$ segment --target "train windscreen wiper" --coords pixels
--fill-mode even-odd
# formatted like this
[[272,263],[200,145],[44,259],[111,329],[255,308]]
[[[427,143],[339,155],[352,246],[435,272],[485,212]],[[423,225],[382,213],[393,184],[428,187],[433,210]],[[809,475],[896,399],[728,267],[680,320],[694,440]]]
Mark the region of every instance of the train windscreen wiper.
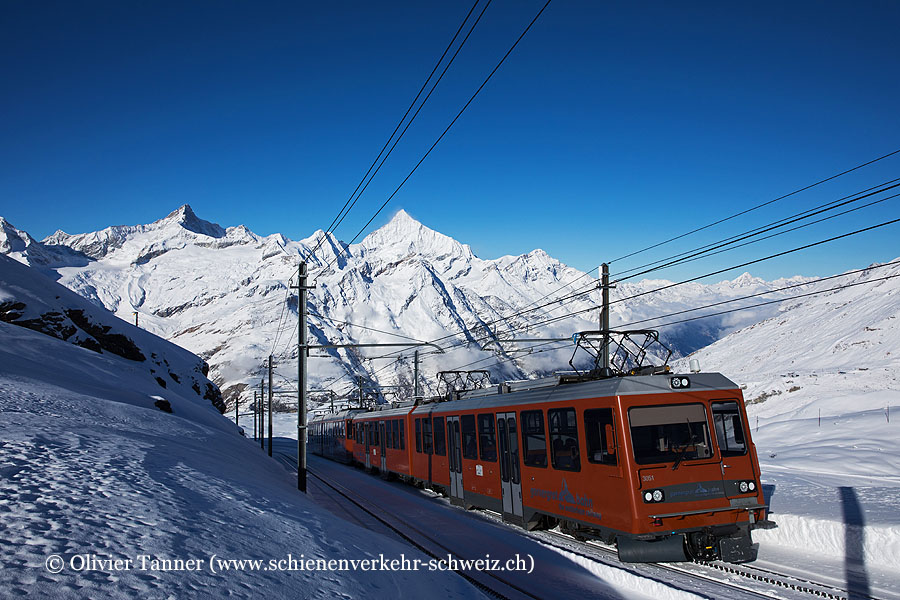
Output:
[[684,459],[689,447],[694,446],[696,442],[696,433],[692,431],[689,419],[685,420],[691,437],[688,443],[680,447],[680,451],[677,447],[675,451],[679,453],[672,467],[672,470],[676,470],[680,464]]

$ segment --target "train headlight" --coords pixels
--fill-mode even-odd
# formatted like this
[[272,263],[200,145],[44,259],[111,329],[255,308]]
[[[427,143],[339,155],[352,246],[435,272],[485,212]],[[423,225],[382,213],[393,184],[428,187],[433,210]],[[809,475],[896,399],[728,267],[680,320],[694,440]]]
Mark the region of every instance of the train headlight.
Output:
[[649,503],[662,502],[664,499],[664,492],[658,488],[654,490],[647,490],[642,493],[642,497],[645,503]]
[[690,387],[690,382],[689,378],[685,377],[676,376],[670,378],[670,387],[673,389],[684,389]]
[[741,483],[740,481],[739,488],[741,493],[747,493],[749,488],[748,484],[746,481],[742,481]]
[[749,482],[748,483],[748,487],[751,492],[756,490],[756,486],[755,482],[751,481]]

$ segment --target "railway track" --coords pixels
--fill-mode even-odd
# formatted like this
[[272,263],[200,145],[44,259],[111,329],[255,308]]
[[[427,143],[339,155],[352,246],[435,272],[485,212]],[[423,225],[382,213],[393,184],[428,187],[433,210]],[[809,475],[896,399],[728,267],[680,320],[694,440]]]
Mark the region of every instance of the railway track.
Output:
[[[580,542],[570,536],[552,531],[530,532],[523,533],[559,550],[576,555],[608,568],[619,570],[673,589],[715,600],[719,598],[783,598],[787,600],[813,597],[834,600],[847,600],[847,595],[837,588],[756,568],[720,563],[689,563],[684,566],[668,564],[626,564],[619,561],[615,549],[600,544]],[[433,536],[402,520],[395,521],[378,507],[341,484],[326,480],[310,469],[309,474],[320,485],[342,498],[383,526],[430,557],[439,559],[451,555],[463,561],[468,558],[450,549]],[[495,598],[543,598],[491,571],[475,571],[453,570],[483,592]],[[287,453],[276,453],[280,462],[292,469],[296,469],[296,460]],[[743,577],[739,582],[723,579],[720,573]],[[773,586],[784,592],[773,595]],[[702,581],[704,585],[698,589],[697,581]]]
[[[342,485],[326,480],[308,468],[307,473],[319,483],[336,493],[407,542],[431,558],[441,560],[450,555],[461,561],[472,560],[448,548],[433,537],[406,522],[392,523],[382,512],[376,513],[377,507],[371,507],[370,503]],[[542,598],[490,571],[480,571],[468,572],[461,569],[449,569],[462,577],[486,594],[499,600],[517,600],[526,598],[536,600],[542,600]],[[284,453],[278,453],[278,460],[292,469],[297,469],[296,459]],[[435,550],[444,553],[439,556]]]

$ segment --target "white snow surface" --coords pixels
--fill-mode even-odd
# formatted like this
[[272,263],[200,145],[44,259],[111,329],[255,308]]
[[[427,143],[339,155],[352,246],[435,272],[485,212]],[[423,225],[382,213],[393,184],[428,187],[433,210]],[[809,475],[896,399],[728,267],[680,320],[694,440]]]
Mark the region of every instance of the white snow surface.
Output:
[[[420,556],[414,549],[343,521],[320,509],[296,490],[296,482],[280,464],[261,455],[230,423],[209,406],[136,376],[128,361],[113,355],[96,353],[20,327],[0,322],[0,543],[0,595],[7,597],[86,598],[250,598],[477,597],[480,593],[455,574],[390,571],[285,571],[244,569],[225,572],[210,566],[210,559],[252,559],[264,561],[287,559],[368,559]],[[132,562],[127,568],[81,569],[85,555]],[[190,571],[152,570],[153,560],[196,560]],[[157,396],[171,399],[175,415],[147,407]],[[46,567],[54,554],[63,560],[63,572],[51,573]]]

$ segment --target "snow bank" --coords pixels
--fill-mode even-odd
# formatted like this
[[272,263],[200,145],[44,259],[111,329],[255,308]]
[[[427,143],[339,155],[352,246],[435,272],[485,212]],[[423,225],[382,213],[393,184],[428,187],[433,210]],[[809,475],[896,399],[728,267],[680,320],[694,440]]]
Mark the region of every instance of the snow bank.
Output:
[[760,556],[765,556],[767,545],[807,550],[813,549],[817,553],[841,560],[848,556],[848,548],[853,559],[863,559],[863,562],[889,568],[900,573],[900,526],[884,526],[870,525],[863,527],[832,520],[821,519],[803,515],[780,513],[775,517],[779,528],[768,530],[758,530],[753,533],[754,541],[761,543]]

